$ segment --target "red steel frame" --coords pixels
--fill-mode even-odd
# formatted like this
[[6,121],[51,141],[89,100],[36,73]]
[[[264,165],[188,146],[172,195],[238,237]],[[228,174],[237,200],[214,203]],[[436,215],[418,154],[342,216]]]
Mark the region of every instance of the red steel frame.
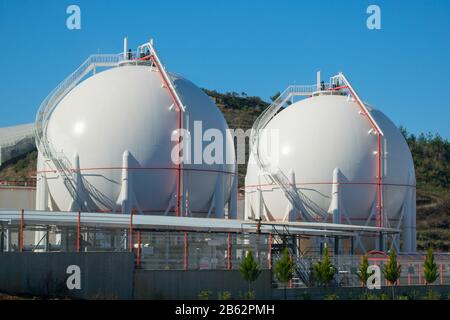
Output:
[[363,106],[359,102],[355,93],[351,89],[350,87],[346,87],[352,96],[362,112],[369,122],[372,128],[378,136],[377,141],[377,149],[378,147],[377,155],[378,159],[377,160],[377,186],[378,196],[377,203],[378,207],[377,224],[378,228],[383,226],[382,211],[382,172],[381,149],[381,133],[378,128],[368,115]]

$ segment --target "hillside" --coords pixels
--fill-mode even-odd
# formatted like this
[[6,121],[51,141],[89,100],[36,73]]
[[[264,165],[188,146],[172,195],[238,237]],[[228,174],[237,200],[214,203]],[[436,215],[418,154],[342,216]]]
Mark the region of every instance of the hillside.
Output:
[[[430,246],[440,251],[448,252],[450,248],[450,142],[438,135],[426,134],[414,135],[401,128],[413,155],[417,179],[417,215],[418,249],[423,250]],[[240,128],[244,130],[250,129],[255,119],[269,104],[258,97],[247,96],[244,92],[240,93],[227,93],[223,94],[218,92],[204,89],[207,94],[213,98],[225,117],[231,129]],[[0,169],[0,180],[23,180],[33,175],[36,168],[36,151],[28,155],[5,164]],[[246,165],[239,165],[239,188],[244,185]],[[245,151],[248,160],[248,144]]]

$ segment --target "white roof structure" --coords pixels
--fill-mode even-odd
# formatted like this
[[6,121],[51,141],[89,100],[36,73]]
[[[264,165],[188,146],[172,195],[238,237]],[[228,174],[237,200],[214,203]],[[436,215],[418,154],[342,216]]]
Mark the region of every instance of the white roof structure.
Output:
[[34,123],[29,123],[31,124],[26,124],[1,128],[0,129],[0,146],[4,147],[13,145],[19,141],[25,138],[34,138]]
[[[159,230],[213,232],[254,233],[259,230],[262,233],[297,234],[313,236],[336,236],[351,237],[356,236],[361,233],[399,233],[398,229],[350,225],[343,224],[290,222],[267,222],[261,221],[259,228],[257,221],[229,219],[200,218],[146,215],[139,215],[135,214],[132,218],[133,228],[148,230]],[[26,225],[47,226],[47,225],[64,226],[76,226],[78,222],[78,212],[70,212],[31,211],[25,211],[23,218]],[[80,224],[86,227],[113,228],[122,228],[126,229],[130,227],[131,216],[124,214],[116,214],[84,212],[80,214]],[[0,210],[0,223],[4,223],[12,225],[19,225],[21,220],[21,210]]]

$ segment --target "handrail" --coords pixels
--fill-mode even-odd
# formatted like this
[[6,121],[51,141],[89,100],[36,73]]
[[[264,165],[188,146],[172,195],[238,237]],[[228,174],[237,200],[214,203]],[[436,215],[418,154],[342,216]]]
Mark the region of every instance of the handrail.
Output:
[[[95,206],[102,205],[110,207],[114,207],[115,203],[103,194],[91,184],[81,175],[82,185],[93,199],[84,199],[89,201],[89,203],[80,201],[75,182],[72,176],[74,171],[70,162],[64,153],[56,151],[47,136],[48,125],[51,115],[61,100],[92,71],[95,71],[97,67],[115,67],[120,66],[121,62],[141,64],[146,64],[155,65],[160,73],[164,84],[167,88],[178,109],[185,113],[185,107],[162,63],[152,43],[148,43],[139,47],[136,52],[129,52],[117,54],[98,54],[89,56],[76,70],[65,79],[55,88],[50,93],[41,104],[38,110],[35,122],[35,136],[37,148],[42,155],[49,160],[62,177],[63,181],[73,200],[77,202],[80,209],[87,211],[95,211]],[[148,47],[150,51],[149,61],[138,57],[139,52],[143,53],[142,49]],[[179,112],[179,126],[182,124]],[[181,175],[181,169],[178,174]]]
[[[279,95],[275,100],[256,120],[251,130],[250,139],[251,151],[258,165],[273,183],[277,184],[282,190],[286,197],[297,210],[305,221],[311,221],[317,220],[325,217],[327,213],[304,194],[293,186],[287,177],[280,168],[275,167],[268,161],[264,158],[259,149],[261,135],[263,130],[269,122],[290,99],[296,96],[311,96],[318,91],[316,85],[300,86],[290,86]],[[326,89],[332,86],[326,85]]]

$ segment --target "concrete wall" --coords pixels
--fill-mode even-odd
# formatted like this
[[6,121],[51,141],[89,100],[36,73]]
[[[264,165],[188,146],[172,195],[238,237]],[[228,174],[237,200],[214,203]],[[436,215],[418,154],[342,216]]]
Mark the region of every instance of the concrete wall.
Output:
[[[322,300],[328,296],[335,295],[341,300],[358,300],[361,296],[361,295],[370,293],[376,295],[386,294],[390,298],[392,295],[392,287],[388,286],[383,286],[378,290],[371,290],[361,287],[332,287],[326,288],[322,287],[291,289],[287,289],[286,294],[287,299],[297,300]],[[394,292],[395,296],[404,295],[415,296],[415,299],[423,298],[429,291],[430,287],[423,285],[413,285],[409,286],[398,286],[394,287]],[[448,294],[450,294],[450,285],[433,285],[431,287],[433,292],[439,293],[443,299],[447,299]],[[272,299],[284,299],[284,289],[272,289]]]
[[[133,282],[134,264],[132,256],[128,253],[97,253],[0,253],[0,291],[12,294],[22,294],[49,297],[91,299],[131,299],[133,291]],[[81,270],[81,290],[68,290],[66,283],[69,276],[66,272],[69,265],[78,265]]]
[[15,209],[35,210],[35,206],[36,192],[35,188],[31,187],[24,187],[4,186],[0,186],[0,209]]
[[[159,271],[139,270],[135,270],[135,299],[198,299],[198,296],[201,291],[211,290],[211,299],[217,299],[218,292],[229,291],[233,299],[239,299],[240,295],[248,290],[248,285],[237,270],[227,271],[211,270],[191,271],[163,270]],[[270,299],[272,294],[271,283],[271,273],[267,270],[263,270],[257,281],[252,284],[252,289],[255,290],[257,299]]]

